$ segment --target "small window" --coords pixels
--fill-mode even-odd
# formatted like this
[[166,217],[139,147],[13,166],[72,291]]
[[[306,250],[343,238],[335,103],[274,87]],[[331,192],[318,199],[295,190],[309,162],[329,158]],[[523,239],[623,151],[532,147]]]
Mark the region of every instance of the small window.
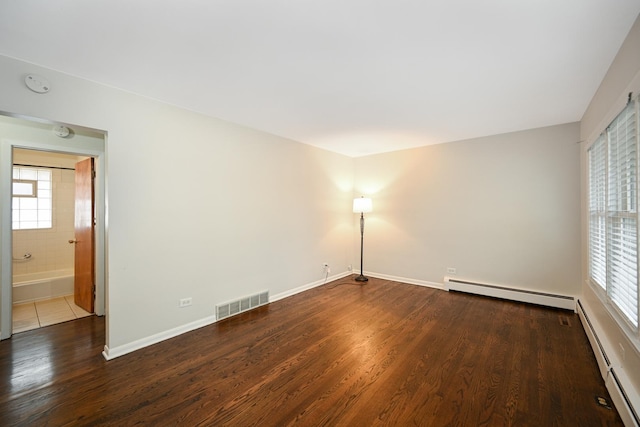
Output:
[[12,221],[12,230],[31,229],[47,229],[52,228],[52,174],[51,170],[45,169],[21,167],[13,167],[13,176]]
[[13,179],[13,190],[12,195],[15,197],[37,197],[37,181],[33,180],[27,180]]

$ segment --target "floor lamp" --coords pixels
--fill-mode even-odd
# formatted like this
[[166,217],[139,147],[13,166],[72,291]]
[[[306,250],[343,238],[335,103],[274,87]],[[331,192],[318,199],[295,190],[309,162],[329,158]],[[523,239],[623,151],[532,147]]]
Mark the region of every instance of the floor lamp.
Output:
[[372,202],[370,198],[365,198],[363,195],[359,198],[355,198],[353,202],[353,213],[360,213],[360,221],[361,243],[361,252],[360,275],[355,278],[356,281],[361,282],[367,282],[368,278],[363,275],[363,247],[364,225],[364,213],[368,213],[372,211]]

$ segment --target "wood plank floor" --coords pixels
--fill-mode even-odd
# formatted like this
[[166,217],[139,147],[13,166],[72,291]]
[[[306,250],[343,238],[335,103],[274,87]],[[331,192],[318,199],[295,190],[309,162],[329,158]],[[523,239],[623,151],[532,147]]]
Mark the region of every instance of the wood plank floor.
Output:
[[374,279],[362,287],[348,277],[107,362],[100,356],[104,343],[104,319],[92,317],[19,334],[0,344],[0,424],[27,426],[99,425],[324,426],[608,426],[623,425],[616,411],[597,406],[595,396],[609,398],[578,317],[575,313]]

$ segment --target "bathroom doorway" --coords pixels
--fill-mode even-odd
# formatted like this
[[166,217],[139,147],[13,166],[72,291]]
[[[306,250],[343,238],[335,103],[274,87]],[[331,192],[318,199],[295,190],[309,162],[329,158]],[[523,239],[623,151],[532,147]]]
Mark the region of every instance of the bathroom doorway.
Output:
[[[43,286],[54,293],[67,292],[66,298],[58,301],[58,306],[52,309],[58,312],[64,303],[76,318],[91,314],[88,310],[76,311],[75,289],[69,294],[69,272],[75,273],[75,249],[78,239],[75,233],[75,213],[73,213],[73,225],[66,218],[63,233],[65,238],[61,241],[58,235],[55,243],[50,242],[38,247],[37,256],[18,241],[14,236],[12,192],[13,192],[14,164],[20,163],[21,156],[28,155],[70,162],[71,166],[61,165],[51,176],[57,176],[67,187],[75,185],[75,171],[77,160],[91,159],[95,166],[93,184],[95,207],[89,221],[94,228],[93,252],[90,258],[93,280],[90,299],[94,306],[92,311],[101,317],[106,311],[106,250],[105,245],[106,225],[105,156],[106,133],[73,125],[63,125],[42,120],[8,116],[0,114],[0,191],[1,197],[0,222],[0,276],[1,280],[0,299],[0,339],[9,338],[13,332],[14,293],[21,293],[13,285],[14,273],[34,273],[36,260],[42,261],[45,265],[44,270],[53,270],[59,273]],[[35,270],[35,276],[25,277],[37,283],[41,279]],[[33,213],[26,212],[26,221],[33,220]],[[59,211],[50,219],[57,222]],[[27,239],[28,244],[34,247],[34,242]],[[70,257],[74,264],[68,269]],[[43,220],[46,226],[47,217],[45,213]],[[31,268],[23,267],[31,262]],[[32,293],[32,299],[39,296]],[[71,197],[75,206],[75,197]],[[21,299],[25,295],[16,295]],[[39,162],[32,162],[37,167]],[[56,234],[50,229],[50,234]],[[75,282],[72,276],[71,283]]]
[[12,184],[20,190],[14,191],[12,199],[12,264],[13,268],[12,297],[13,311],[12,318],[13,334],[89,316],[94,313],[95,288],[94,229],[95,210],[93,177],[94,173],[94,158],[70,154],[13,148]]

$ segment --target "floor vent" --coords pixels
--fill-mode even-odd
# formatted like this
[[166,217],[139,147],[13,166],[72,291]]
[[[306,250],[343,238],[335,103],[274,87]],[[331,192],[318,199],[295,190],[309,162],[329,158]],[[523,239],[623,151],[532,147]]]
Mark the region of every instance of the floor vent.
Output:
[[265,291],[260,293],[221,304],[216,305],[216,318],[219,320],[241,313],[266,304],[269,302],[269,291]]
[[569,318],[566,316],[562,315],[560,316],[559,317],[559,321],[560,325],[565,326],[571,326],[571,322]]

